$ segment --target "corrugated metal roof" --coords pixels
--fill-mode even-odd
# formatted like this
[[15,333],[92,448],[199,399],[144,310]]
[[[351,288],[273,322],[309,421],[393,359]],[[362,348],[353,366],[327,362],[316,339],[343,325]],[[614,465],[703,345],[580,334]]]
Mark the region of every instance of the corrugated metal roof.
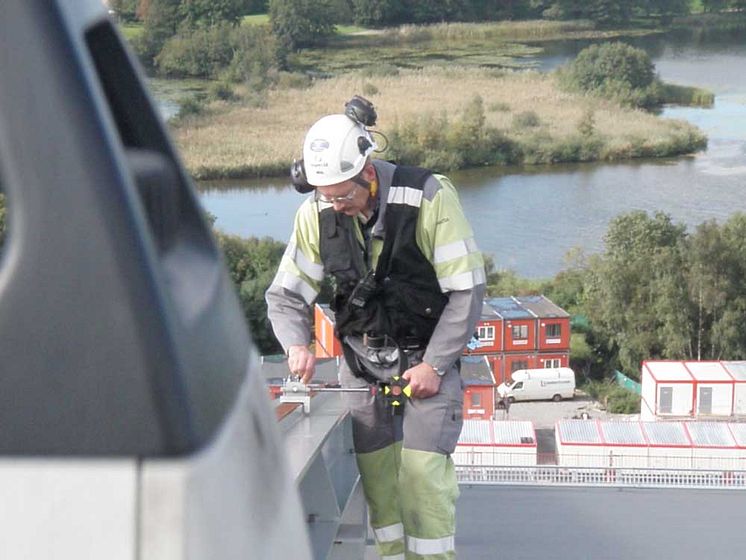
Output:
[[642,367],[647,367],[653,376],[658,381],[691,381],[693,378],[681,361],[644,361]]
[[710,361],[706,362],[690,361],[685,362],[685,367],[689,370],[696,380],[701,381],[732,381],[732,378],[720,362],[714,362]]
[[542,295],[535,295],[533,296],[521,296],[515,298],[523,307],[531,311],[540,318],[550,318],[569,317],[569,314],[561,308]]
[[559,430],[560,440],[563,444],[574,443],[597,444],[601,444],[602,440],[595,421],[581,420],[560,420],[557,425],[557,430]]
[[726,423],[712,422],[686,422],[685,424],[693,443],[697,447],[735,447],[735,441]]
[[735,439],[736,443],[739,447],[746,447],[746,423],[730,423],[728,425]]
[[487,301],[484,301],[482,307],[481,316],[481,320],[489,321],[493,321],[501,318],[500,317],[493,307],[488,304]]
[[458,442],[461,444],[489,444],[493,443],[493,439],[490,433],[491,420],[476,420],[464,420],[462,430]]
[[685,432],[683,424],[678,422],[641,422],[642,429],[650,444],[654,446],[690,446],[691,443]]
[[606,421],[599,424],[604,440],[610,444],[639,445],[647,445],[639,422],[610,422]]
[[498,314],[505,319],[530,319],[534,318],[534,315],[519,304],[512,298],[492,298],[486,301],[495,311]]
[[725,361],[721,364],[729,371],[733,378],[739,381],[746,381],[746,361]]
[[482,355],[461,356],[461,377],[467,385],[495,385],[495,380],[492,370],[486,356]]
[[493,425],[494,438],[496,445],[527,445],[536,447],[537,443],[534,429],[531,421],[492,421]]

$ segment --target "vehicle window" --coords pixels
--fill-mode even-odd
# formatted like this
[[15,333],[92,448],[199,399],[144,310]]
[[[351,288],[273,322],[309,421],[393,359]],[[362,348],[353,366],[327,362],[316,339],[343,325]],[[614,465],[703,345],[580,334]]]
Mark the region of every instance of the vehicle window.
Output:
[[523,382],[516,382],[512,388],[514,390],[518,390],[523,388]]

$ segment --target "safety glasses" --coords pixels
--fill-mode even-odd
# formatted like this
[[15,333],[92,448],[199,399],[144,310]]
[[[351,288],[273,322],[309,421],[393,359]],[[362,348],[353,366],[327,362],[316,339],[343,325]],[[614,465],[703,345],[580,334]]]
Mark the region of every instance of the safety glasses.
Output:
[[331,204],[348,202],[354,199],[358,186],[354,185],[348,193],[344,195],[334,196],[327,196],[319,192],[318,189],[315,192],[315,201],[320,202]]

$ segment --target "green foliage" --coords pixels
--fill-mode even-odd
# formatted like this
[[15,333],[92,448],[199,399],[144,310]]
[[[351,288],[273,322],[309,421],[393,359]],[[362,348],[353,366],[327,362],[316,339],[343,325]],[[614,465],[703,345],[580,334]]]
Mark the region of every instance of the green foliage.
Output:
[[209,89],[209,96],[214,99],[225,101],[232,101],[238,99],[231,84],[223,81],[219,81],[211,85]]
[[462,111],[459,120],[450,123],[445,112],[437,116],[429,113],[401,124],[397,123],[389,135],[388,157],[404,164],[418,165],[442,171],[459,168],[509,163],[514,160],[516,156],[513,144],[501,133],[496,129],[486,126],[482,98],[476,95]]
[[594,134],[595,128],[595,121],[594,114],[593,110],[589,109],[584,112],[583,115],[578,123],[577,128],[580,135],[586,138],[590,137]]
[[604,254],[590,260],[589,274],[586,280],[585,311],[595,331],[611,351],[616,354],[623,371],[637,372],[643,359],[682,357],[689,353],[688,337],[690,327],[684,270],[685,230],[683,226],[673,224],[669,216],[658,212],[651,218],[645,212],[637,211],[617,217],[611,223],[605,237],[606,250]]
[[189,96],[183,97],[178,101],[179,109],[175,117],[177,121],[203,114],[205,110],[205,99],[204,95],[198,94],[194,94]]
[[239,298],[255,342],[261,354],[271,354],[283,351],[274,337],[267,316],[267,308],[264,295],[273,278],[283,254],[285,248],[284,244],[269,238],[262,239],[252,238],[246,239],[216,231],[217,240],[223,252],[229,273],[236,287]]
[[592,381],[583,385],[582,389],[595,399],[602,403],[608,412],[616,414],[630,414],[639,413],[641,400],[639,395],[626,390],[610,380],[604,381]]
[[139,0],[110,0],[109,3],[110,8],[116,12],[116,16],[119,22],[133,22],[137,20],[137,15]]
[[252,88],[261,89],[276,79],[276,73],[280,56],[278,43],[267,27],[251,26],[241,26],[237,27],[226,24],[220,24],[215,26],[184,31],[169,39],[156,59],[157,68],[160,74],[170,77],[190,77],[213,78],[222,76],[229,81],[246,83]]
[[167,40],[175,34],[180,22],[179,8],[180,0],[150,0],[144,16],[144,26],[143,33],[134,45],[141,59],[148,65],[153,64],[153,60],[160,52]]
[[292,51],[304,47],[320,44],[334,34],[334,13],[328,0],[269,0],[269,14],[272,30],[285,49]]
[[236,24],[246,12],[247,6],[246,0],[181,0],[179,11],[179,15],[182,23],[189,27],[194,27],[203,26],[212,27],[224,23]]
[[525,111],[516,114],[513,116],[512,123],[514,128],[531,128],[540,126],[541,122],[537,114],[533,111]]
[[222,24],[206,28],[183,31],[168,39],[155,59],[156,66],[160,74],[169,77],[214,77],[222,69],[228,66],[233,57],[233,50],[230,38],[232,29],[229,25]]
[[661,90],[662,103],[667,103],[681,105],[704,107],[708,108],[714,106],[714,93],[701,88],[668,84],[663,84]]
[[614,99],[623,104],[638,107],[648,107],[659,103],[661,98],[660,85],[656,77],[653,63],[645,51],[620,42],[614,42],[589,46],[581,51],[573,62],[572,62],[560,72],[560,83],[565,89],[582,92],[601,97]]
[[352,5],[353,21],[359,25],[376,27],[381,26],[390,25],[406,21],[403,3],[398,0],[352,0]]

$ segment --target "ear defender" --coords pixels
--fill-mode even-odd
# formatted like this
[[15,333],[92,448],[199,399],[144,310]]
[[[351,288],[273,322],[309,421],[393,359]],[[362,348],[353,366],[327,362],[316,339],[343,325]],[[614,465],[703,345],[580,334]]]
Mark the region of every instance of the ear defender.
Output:
[[306,194],[311,192],[316,188],[309,184],[306,176],[303,163],[303,159],[300,160],[294,160],[291,166],[290,171],[291,181],[296,191],[302,194]]

